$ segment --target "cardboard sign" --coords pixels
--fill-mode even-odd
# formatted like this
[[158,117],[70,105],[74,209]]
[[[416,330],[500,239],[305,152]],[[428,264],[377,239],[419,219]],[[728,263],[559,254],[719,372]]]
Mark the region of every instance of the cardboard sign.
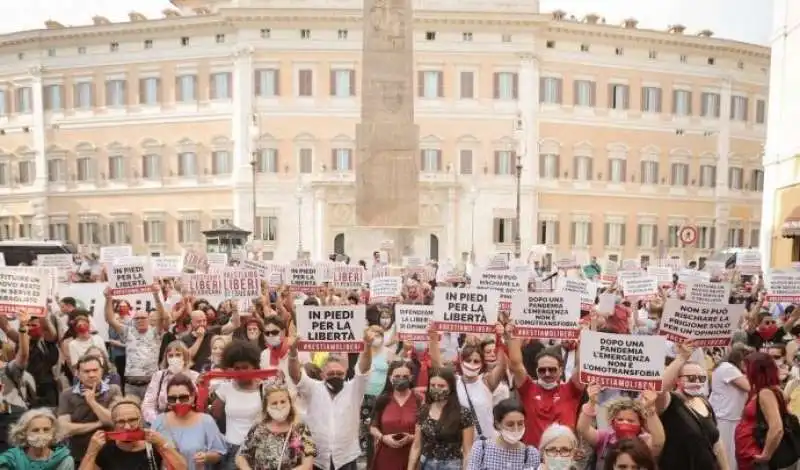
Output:
[[360,352],[364,350],[364,332],[367,327],[365,305],[354,305],[350,306],[299,306],[297,310],[298,351],[351,352]]
[[68,280],[71,273],[75,272],[76,265],[72,254],[37,254],[37,267],[50,267],[58,270],[59,278],[61,280]]
[[41,316],[45,315],[50,280],[44,271],[31,269],[17,269],[13,267],[0,267],[0,313],[9,316],[14,316],[22,310],[26,310],[33,316]]
[[575,269],[580,267],[580,263],[577,260],[575,254],[569,254],[571,255],[566,255],[559,258],[556,262],[556,267],[560,270]]
[[558,293],[521,293],[516,296],[512,304],[511,317],[514,321],[513,337],[528,339],[560,339],[571,340],[578,339],[580,331],[579,322],[580,318],[581,302],[580,294],[572,292],[560,292]]
[[370,282],[370,303],[388,303],[400,298],[401,298],[402,288],[402,277],[396,276],[385,276],[372,279]]
[[0,253],[0,267],[2,267],[6,266],[5,258],[4,257],[4,253]]
[[358,289],[364,284],[364,275],[365,271],[360,265],[352,266],[341,264],[334,267],[332,275],[332,284],[335,289]]
[[485,270],[477,269],[472,273],[471,287],[498,293],[500,301],[500,308],[506,310],[510,308],[512,301],[516,295],[523,292],[527,292],[528,276],[528,270],[514,269],[493,270],[487,269]]
[[661,391],[663,374],[665,367],[666,345],[664,338],[656,336],[617,334],[583,330],[580,337],[579,350],[579,372],[581,382],[585,384],[597,384],[603,387],[637,391],[644,390]]
[[186,249],[183,253],[183,267],[185,272],[194,273],[204,273],[208,272],[209,264],[207,254],[193,249]]
[[612,293],[603,293],[598,296],[598,303],[596,309],[597,313],[602,314],[610,314],[614,313],[616,302],[616,294]]
[[260,297],[261,293],[260,284],[260,279],[256,270],[245,270],[233,269],[222,272],[222,279],[226,298],[232,299]]
[[767,292],[766,299],[772,302],[796,302],[800,301],[800,273],[796,272],[784,272],[772,271],[767,281]]
[[591,281],[578,278],[569,278],[564,277],[559,278],[557,291],[561,292],[574,293],[578,294],[580,299],[581,309],[586,310],[590,310],[595,304],[598,288],[597,284]]
[[678,342],[688,339],[693,339],[697,347],[727,346],[731,344],[732,334],[736,329],[741,317],[744,313],[744,304],[726,304],[706,305],[669,298],[665,303],[659,329],[661,334],[671,341]]
[[227,253],[206,253],[206,257],[208,264],[208,268],[223,268],[229,266],[228,257]]
[[641,264],[640,260],[636,259],[625,259],[622,264],[621,271],[637,271],[641,270]]
[[428,330],[433,319],[434,315],[434,307],[430,305],[417,305],[395,304],[395,322],[397,339],[400,341],[414,341],[421,342],[428,341]]
[[757,250],[747,250],[736,253],[736,267],[740,272],[741,274],[750,275],[756,275],[761,273],[761,253]]
[[318,277],[318,270],[316,266],[306,261],[296,261],[289,265],[286,272],[285,278],[291,290],[307,293],[313,293],[321,283]]
[[731,287],[729,283],[712,282],[698,282],[687,285],[685,290],[686,300],[692,302],[706,304],[727,304],[729,301]]
[[479,333],[490,333],[494,331],[497,318],[497,303],[499,299],[499,293],[472,288],[437,288],[434,298],[434,327],[440,332]]
[[222,274],[204,274],[183,274],[183,284],[191,295],[197,298],[203,298],[219,296],[224,296],[225,292],[222,278]]
[[113,264],[117,258],[128,257],[133,256],[133,250],[131,245],[118,245],[116,246],[104,246],[100,247],[100,252],[99,259],[100,263],[109,263]]
[[639,278],[625,280],[622,285],[623,291],[626,298],[633,297],[640,298],[650,298],[655,297],[658,293],[658,280],[654,277],[643,277]]
[[179,277],[182,275],[183,267],[183,258],[178,255],[174,256],[167,256],[151,257],[150,260],[153,277],[157,278],[170,277]]
[[648,276],[655,277],[658,281],[660,285],[668,284],[672,284],[673,281],[672,277],[673,275],[673,271],[671,267],[657,266],[647,266],[647,272]]
[[115,296],[129,294],[136,294],[152,292],[153,280],[151,265],[147,259],[131,260],[122,264],[113,264],[108,271],[109,284],[111,288],[111,294]]

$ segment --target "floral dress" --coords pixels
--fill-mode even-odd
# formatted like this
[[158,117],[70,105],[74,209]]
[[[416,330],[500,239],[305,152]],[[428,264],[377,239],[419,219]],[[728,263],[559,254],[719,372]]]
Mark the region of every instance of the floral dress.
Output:
[[275,433],[270,430],[268,424],[264,422],[258,422],[250,429],[239,451],[253,469],[268,470],[290,469],[301,465],[304,457],[316,457],[317,453],[310,431],[304,423],[296,423],[288,432],[280,433]]
[[474,426],[474,419],[472,413],[468,408],[460,407],[460,415],[458,431],[454,433],[445,433],[440,424],[440,420],[433,419],[429,415],[430,407],[423,404],[418,413],[418,421],[421,431],[421,455],[422,467],[425,468],[425,460],[431,460],[437,462],[454,462],[459,466],[463,457],[462,440],[462,430]]

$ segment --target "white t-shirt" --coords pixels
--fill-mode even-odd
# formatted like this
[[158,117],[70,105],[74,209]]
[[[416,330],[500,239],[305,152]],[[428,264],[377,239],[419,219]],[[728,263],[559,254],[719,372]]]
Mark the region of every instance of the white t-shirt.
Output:
[[[475,382],[469,383],[464,382],[459,376],[457,379],[457,394],[461,406],[470,410],[470,400],[472,404],[484,437],[488,439],[493,439],[496,434],[493,418],[493,394],[486,385],[482,376]],[[468,390],[469,398],[467,395]]]
[[737,367],[728,362],[723,362],[712,372],[711,381],[711,392],[709,401],[718,419],[722,419],[730,421],[739,421],[747,401],[748,393],[741,389],[731,382],[744,375]]
[[258,389],[247,391],[240,390],[231,382],[226,382],[219,385],[216,390],[217,395],[225,402],[226,428],[225,438],[228,443],[235,445],[241,445],[244,441],[248,432],[254,423],[260,419],[261,409],[261,396]]
[[80,358],[85,354],[87,350],[93,346],[95,346],[107,352],[104,340],[98,334],[92,334],[88,340],[82,340],[75,338],[70,341],[68,346],[69,350],[71,366],[75,366]]

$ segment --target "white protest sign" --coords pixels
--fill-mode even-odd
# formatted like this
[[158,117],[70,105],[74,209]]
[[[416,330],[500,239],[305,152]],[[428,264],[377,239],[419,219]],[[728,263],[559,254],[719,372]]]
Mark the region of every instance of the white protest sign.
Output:
[[648,276],[655,277],[661,285],[666,284],[672,284],[672,279],[673,271],[671,267],[665,266],[647,266],[647,272]]
[[153,280],[151,265],[146,259],[135,260],[131,259],[124,264],[113,264],[108,272],[109,285],[111,289],[111,294],[114,296],[152,292]]
[[668,297],[663,308],[663,314],[659,328],[660,334],[666,336],[670,341],[679,342],[688,339],[693,339],[696,347],[726,346],[730,345],[733,331],[735,331],[741,317],[744,313],[744,304],[724,304],[708,305],[682,301]]
[[705,304],[727,304],[729,300],[731,287],[729,283],[713,282],[699,282],[690,284],[686,288],[685,293],[687,301]]
[[233,269],[222,272],[222,279],[226,298],[230,299],[247,298],[257,297],[261,295],[260,283],[260,279],[256,270],[245,270]]
[[512,300],[516,294],[527,291],[528,278],[527,271],[503,269],[504,270],[476,269],[472,275],[471,287],[481,290],[485,290],[497,292],[502,303],[501,308],[509,308]]
[[131,245],[118,245],[114,246],[102,246],[100,249],[100,254],[99,259],[100,263],[113,263],[117,258],[128,257],[133,256],[133,250]]
[[206,253],[197,251],[193,249],[184,249],[182,256],[182,263],[184,270],[194,273],[204,273],[208,271],[209,265],[208,257]]
[[641,269],[641,262],[637,259],[625,259],[622,264],[621,271],[637,271]]
[[604,333],[589,330],[583,330],[580,337],[579,350],[579,373],[581,382],[585,384],[596,384],[604,387],[625,390],[648,390],[661,391],[663,374],[665,367],[666,345],[664,337],[654,336]]
[[364,333],[367,327],[365,308],[363,305],[339,306],[299,306],[297,310],[298,351],[351,352],[361,352],[364,348]]
[[370,281],[370,303],[385,303],[390,302],[401,297],[402,289],[402,277],[396,276],[385,276],[374,278]]
[[4,257],[4,253],[1,253],[0,251],[0,267],[5,266],[6,266],[5,258]]
[[558,339],[571,340],[578,339],[580,331],[579,322],[580,318],[581,302],[580,294],[572,292],[544,293],[529,293],[525,292],[517,295],[512,302],[511,317],[514,322],[513,336],[517,338],[534,339]]
[[702,282],[710,282],[711,274],[707,272],[687,269],[682,270],[678,273],[679,279],[679,283],[686,285],[693,283]]
[[772,302],[796,302],[800,301],[800,272],[784,272],[772,271],[767,281],[767,292],[766,299]]
[[598,287],[596,283],[594,282],[578,278],[560,277],[558,283],[557,291],[575,293],[580,296],[580,308],[584,310],[589,310],[594,306],[597,295]]
[[486,269],[493,270],[501,270],[508,269],[509,265],[508,260],[508,255],[504,253],[497,253],[491,256],[486,266]]
[[434,298],[434,325],[437,330],[442,332],[477,333],[493,333],[497,320],[497,303],[499,299],[499,293],[488,291],[483,291],[473,288],[437,288]]
[[402,265],[405,267],[423,267],[425,264],[425,259],[421,257],[415,256],[404,256],[402,260]]
[[636,278],[623,281],[622,286],[625,297],[649,298],[657,295],[659,286],[658,281],[655,277],[643,277],[639,278]]
[[296,291],[307,293],[314,293],[321,284],[318,278],[318,270],[316,266],[306,261],[301,261],[292,262],[286,269],[286,274],[284,278],[289,285],[291,290]]
[[419,342],[428,341],[428,330],[434,315],[434,307],[430,305],[417,305],[395,304],[395,321],[397,340],[402,341],[417,341]]
[[736,254],[736,267],[740,272],[741,274],[750,275],[758,275],[761,271],[761,253],[757,250],[744,250]]
[[177,254],[173,256],[162,256],[150,258],[153,276],[158,278],[167,277],[179,277],[182,275],[183,267],[183,258]]
[[224,287],[222,279],[222,274],[204,274],[184,274],[182,279],[184,285],[188,290],[191,295],[197,298],[224,296]]
[[74,259],[72,254],[37,254],[37,267],[47,267],[56,268],[58,271],[60,279],[67,280],[70,273],[74,272],[76,266],[75,265]]
[[223,268],[228,266],[228,257],[227,253],[206,253],[206,257],[208,262],[208,268]]
[[9,316],[15,316],[22,310],[26,310],[33,316],[41,316],[45,315],[48,292],[51,281],[44,271],[32,269],[17,269],[13,267],[0,267],[0,313]]
[[612,293],[603,293],[598,296],[598,302],[597,306],[596,311],[601,314],[610,314],[614,313],[616,302],[616,294]]
[[559,270],[572,269],[579,268],[580,264],[577,260],[575,254],[570,254],[562,256],[556,261],[556,265]]
[[[106,283],[62,283],[57,286],[58,297],[62,299],[69,297],[75,298],[77,309],[87,310],[91,315],[91,325],[104,340],[108,340],[108,326],[105,319],[105,297],[104,292],[108,284]],[[119,302],[115,298],[115,302]],[[132,309],[135,305],[131,305]]]
[[353,266],[342,264],[338,264],[333,268],[332,279],[332,284],[335,289],[359,289],[363,284],[365,271],[360,265]]

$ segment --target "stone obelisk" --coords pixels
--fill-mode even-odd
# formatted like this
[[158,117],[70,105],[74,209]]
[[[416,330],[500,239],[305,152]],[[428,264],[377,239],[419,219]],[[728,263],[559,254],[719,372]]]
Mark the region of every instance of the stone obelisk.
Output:
[[413,234],[419,223],[419,128],[414,122],[414,78],[413,24],[411,0],[364,0],[363,23],[361,123],[356,126],[356,223],[365,233],[371,233],[369,242],[374,246],[382,242],[379,236],[394,240],[395,256],[403,255],[413,244]]

